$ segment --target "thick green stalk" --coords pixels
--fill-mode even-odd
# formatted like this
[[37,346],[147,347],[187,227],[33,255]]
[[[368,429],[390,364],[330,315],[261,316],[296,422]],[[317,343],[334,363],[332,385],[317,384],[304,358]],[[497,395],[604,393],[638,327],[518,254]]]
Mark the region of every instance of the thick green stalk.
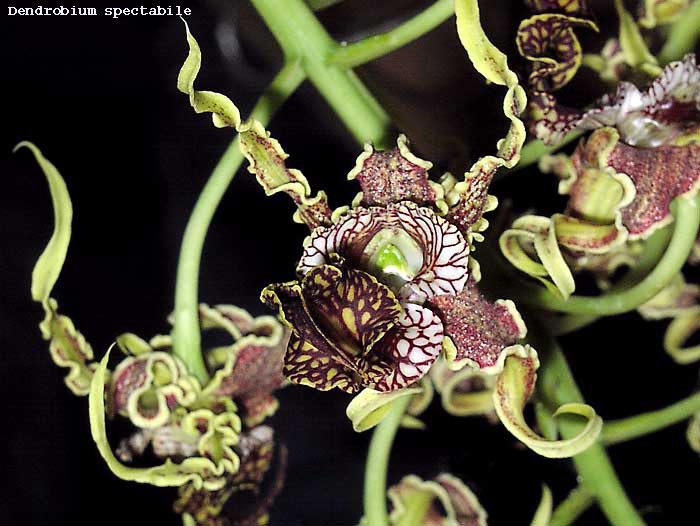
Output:
[[694,0],[686,11],[670,28],[668,32],[668,37],[658,56],[659,62],[663,65],[675,60],[681,59],[683,55],[693,50],[700,38],[700,0]]
[[[595,497],[611,524],[615,526],[642,526],[644,522],[629,500],[617,476],[603,445],[597,441],[585,451],[575,456],[573,460],[583,486]],[[555,341],[551,339],[542,351],[544,358],[540,373],[539,386],[545,398],[552,407],[557,407],[563,404],[572,402],[585,403],[566,361]],[[565,416],[559,417],[559,428],[564,439],[578,435],[582,424],[578,420]]]
[[366,526],[388,526],[388,516],[386,502],[386,483],[388,463],[392,444],[404,413],[412,397],[405,396],[395,400],[384,419],[378,424],[374,432],[370,444],[366,464],[364,486],[364,507]]
[[557,311],[581,314],[608,315],[618,314],[633,310],[648,301],[664,288],[678,273],[686,261],[694,245],[700,223],[700,206],[697,199],[680,198],[675,200],[676,209],[674,231],[670,242],[663,256],[654,269],[635,285],[622,291],[616,291],[596,296],[572,296],[564,300],[545,289],[529,283],[520,283],[510,291],[512,299],[541,308]]
[[595,501],[593,494],[584,486],[579,486],[570,492],[566,499],[561,502],[554,510],[548,526],[571,526],[581,514],[587,510]]
[[[216,209],[242,162],[243,157],[240,151],[237,136],[220,159],[198,198],[187,224],[183,237],[178,263],[176,279],[173,339],[173,351],[184,363],[190,373],[197,377],[204,386],[209,378],[201,352],[201,338],[198,311],[198,285],[201,255],[206,234]],[[289,62],[284,66],[265,91],[252,111],[251,116],[265,124],[269,121],[276,110],[291,95],[304,79],[304,74],[298,62]]]
[[403,46],[429,32],[449,18],[454,12],[454,0],[438,0],[434,4],[395,28],[384,33],[368,37],[360,41],[345,45],[337,49],[329,58],[328,63],[346,68],[351,68],[371,61],[389,53]]
[[306,4],[301,0],[286,0],[282,9],[279,0],[250,0],[253,4],[281,46],[286,57],[300,59],[305,72],[312,83],[334,110],[359,143],[372,142],[381,147],[389,146],[391,125],[389,117],[356,75],[351,71],[327,64],[328,58],[338,49],[338,45],[329,35]]
[[679,423],[689,418],[700,410],[700,393],[697,393],[665,408],[618,420],[606,422],[602,432],[602,440],[607,444],[616,444],[652,433],[674,424]]

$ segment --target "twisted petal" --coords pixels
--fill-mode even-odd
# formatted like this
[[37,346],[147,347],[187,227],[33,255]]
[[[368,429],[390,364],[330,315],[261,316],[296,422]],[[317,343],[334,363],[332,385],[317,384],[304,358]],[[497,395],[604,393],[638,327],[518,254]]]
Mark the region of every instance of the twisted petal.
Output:
[[516,40],[520,54],[533,63],[528,81],[531,88],[537,91],[543,91],[547,92],[557,90],[567,84],[577,72],[582,62],[582,52],[580,44],[573,30],[575,26],[586,27],[597,30],[596,24],[589,20],[556,14],[539,14],[522,21],[519,27]]
[[119,478],[159,486],[178,486],[190,482],[197,488],[218,489],[222,487],[225,482],[223,466],[216,466],[210,459],[201,457],[192,457],[184,459],[181,463],[174,463],[168,458],[163,465],[147,468],[137,468],[125,466],[114,455],[110,447],[106,434],[104,398],[104,390],[106,370],[110,352],[108,351],[96,369],[91,384],[89,396],[89,409],[91,433],[99,451],[111,471]]
[[525,139],[525,127],[519,116],[526,106],[525,92],[518,83],[517,75],[508,68],[506,56],[489,41],[480,24],[478,4],[476,0],[456,0],[455,7],[458,35],[474,66],[488,81],[507,87],[503,108],[504,113],[511,123],[507,135],[497,143],[497,156],[487,156],[478,160],[465,175],[464,180],[452,186],[445,196],[447,203],[450,207],[447,217],[450,222],[458,226],[463,233],[469,232],[471,237],[486,228],[487,224],[482,217],[484,213],[495,208],[495,200],[487,193],[492,177],[500,167],[512,167],[519,161],[521,149]]
[[596,440],[602,429],[603,421],[590,406],[578,403],[565,404],[558,409],[554,416],[562,414],[576,414],[587,418],[587,424],[577,436],[566,440],[548,440],[536,434],[526,423],[523,412],[524,407],[534,390],[539,364],[536,353],[524,346],[522,353],[512,355],[507,358],[503,371],[498,378],[493,396],[495,408],[500,420],[509,431],[531,449],[541,455],[550,458],[563,458],[573,456],[585,450]]
[[[463,287],[468,275],[468,244],[456,226],[444,220],[428,208],[418,206],[410,202],[402,202],[385,207],[357,208],[338,218],[334,226],[315,229],[305,241],[305,248],[296,271],[302,276],[315,267],[329,261],[330,255],[336,253],[342,256],[353,266],[371,273],[395,288],[401,297],[409,301],[421,302],[437,294],[457,294]],[[387,265],[381,259],[387,249],[399,252],[401,261]]]
[[678,273],[671,282],[654,297],[638,308],[638,312],[646,319],[652,320],[673,317],[699,310],[700,308],[700,286],[686,283],[681,273]]
[[389,392],[382,392],[368,388],[363,389],[360,393],[355,396],[347,407],[346,412],[347,417],[352,421],[353,429],[357,432],[361,432],[370,429],[378,424],[386,415],[393,401],[404,396],[420,396],[422,391],[422,387],[409,387]]
[[492,392],[495,386],[496,376],[485,373],[479,370],[466,367],[458,371],[450,370],[447,360],[440,358],[430,370],[430,377],[437,391],[440,395],[443,408],[449,413],[458,416],[482,415],[492,413],[494,409]]
[[696,308],[676,317],[669,325],[665,334],[663,343],[665,351],[671,356],[676,363],[683,364],[693,363],[700,360],[700,345],[685,347],[686,343],[690,338],[700,327],[700,308]]
[[276,140],[271,137],[259,121],[251,120],[242,123],[239,110],[229,98],[219,93],[194,90],[194,82],[201,67],[201,51],[185,22],[189,53],[178,75],[178,89],[189,96],[191,105],[197,113],[211,112],[214,124],[218,127],[234,127],[239,133],[240,147],[249,162],[249,170],[263,187],[267,196],[279,192],[285,192],[292,198],[298,209],[294,216],[295,221],[305,223],[311,228],[325,224],[330,224],[331,213],[325,193],[321,192],[312,198],[308,182],[300,171],[286,168],[284,161],[287,155]]
[[129,418],[136,427],[154,429],[166,423],[170,416],[170,412],[176,405],[187,406],[195,400],[199,391],[199,383],[188,375],[184,366],[177,357],[161,351],[153,351],[126,358],[119,364],[110,378],[110,399],[115,411]]
[[559,142],[565,134],[576,129],[594,129],[606,126],[615,126],[618,130],[622,141],[629,145],[647,148],[670,144],[680,137],[697,133],[700,116],[700,72],[694,54],[688,54],[682,60],[668,64],[645,91],[628,82],[619,83],[616,93],[604,96],[586,112],[560,106],[551,94],[539,93],[530,101],[531,132],[546,143],[551,144]]
[[494,304],[485,299],[478,290],[475,281],[470,280],[464,290],[457,296],[438,296],[432,300],[431,306],[440,316],[444,323],[446,336],[444,344],[445,353],[451,369],[458,370],[467,365],[490,374],[497,374],[502,368],[505,357],[517,347],[514,343],[525,336],[526,328],[513,303],[508,300],[497,300]]
[[551,491],[547,485],[543,485],[542,490],[542,497],[531,522],[531,526],[549,526],[552,514],[553,500]]
[[448,473],[442,473],[433,480],[425,481],[414,475],[405,476],[400,483],[389,488],[388,495],[393,508],[389,518],[390,524],[395,525],[402,524],[406,517],[411,517],[415,523],[427,526],[486,526],[487,514],[472,491],[458,478]]
[[[196,488],[191,484],[182,485],[178,491],[178,498],[174,505],[174,510],[193,521],[198,525],[209,526],[259,525],[266,524],[266,510],[281,485],[281,480],[275,480],[272,487],[266,493],[261,485],[271,467],[275,454],[273,430],[266,426],[259,426],[240,436],[237,448],[241,458],[241,465],[239,471],[227,479],[225,486],[218,490],[212,491]],[[254,494],[253,506],[234,506],[232,496],[246,491]],[[281,449],[279,457],[284,455]],[[283,458],[280,463],[283,469]],[[226,504],[228,509],[224,510]]]
[[397,142],[397,147],[387,151],[375,152],[371,145],[365,145],[365,150],[358,158],[355,166],[348,176],[349,180],[357,179],[362,189],[361,205],[365,207],[376,206],[382,206],[403,201],[411,201],[422,206],[434,205],[441,196],[441,187],[428,180],[428,171],[432,166],[431,162],[420,159],[412,154],[408,148],[408,141],[404,135],[399,135]]
[[696,413],[691,419],[686,432],[686,437],[691,448],[696,452],[700,453],[700,413]]
[[208,320],[202,324],[203,328],[228,328],[235,340],[232,345],[215,349],[209,352],[207,360],[211,369],[215,370],[211,381],[204,390],[204,394],[232,397],[242,406],[244,419],[248,427],[253,427],[276,411],[278,403],[272,393],[283,384],[284,377],[282,373],[284,355],[289,338],[289,332],[273,316],[262,316],[254,318],[242,309],[229,305],[221,305],[211,308],[205,305],[201,305],[202,320]]

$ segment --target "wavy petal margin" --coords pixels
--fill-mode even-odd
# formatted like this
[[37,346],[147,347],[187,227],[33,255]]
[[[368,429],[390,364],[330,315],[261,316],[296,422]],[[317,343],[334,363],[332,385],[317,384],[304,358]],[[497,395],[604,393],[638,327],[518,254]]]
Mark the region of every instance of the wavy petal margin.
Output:
[[69,318],[58,313],[56,300],[49,296],[59,276],[66,257],[71,235],[72,203],[64,180],[54,165],[44,157],[40,150],[31,142],[23,141],[14,148],[14,152],[23,147],[29,148],[47,179],[51,196],[54,214],[54,228],[51,238],[36,263],[32,273],[31,295],[33,299],[41,304],[46,315],[39,325],[43,338],[50,341],[49,347],[51,356],[56,364],[69,370],[64,382],[74,394],[83,396],[88,394],[95,364],[88,364],[93,358],[93,352],[91,347]]
[[495,208],[494,198],[487,193],[492,177],[500,167],[511,168],[518,163],[526,134],[525,127],[519,116],[527,105],[525,92],[518,82],[517,75],[508,68],[506,56],[491,43],[481,27],[477,0],[455,0],[455,9],[457,28],[460,40],[476,70],[489,81],[508,88],[504,99],[503,110],[505,115],[511,122],[507,135],[497,143],[497,156],[485,156],[478,160],[465,175],[464,180],[454,185],[446,195],[446,200],[450,208],[447,215],[449,221],[457,225],[465,232],[480,232],[487,226],[482,217],[483,213]]
[[190,32],[187,23],[183,21],[185,25],[189,52],[179,72],[177,86],[179,90],[189,96],[191,106],[198,113],[211,112],[215,127],[233,127],[239,134],[241,151],[249,162],[249,172],[255,175],[268,196],[281,191],[287,193],[298,207],[294,217],[295,221],[307,224],[311,230],[320,225],[330,224],[331,212],[324,192],[320,192],[312,198],[308,182],[300,171],[286,168],[284,161],[287,156],[277,141],[270,136],[261,123],[253,119],[242,122],[239,109],[227,96],[215,92],[194,90],[194,82],[201,67],[201,51],[197,42]]
[[421,395],[423,388],[419,387],[409,387],[398,390],[387,392],[381,392],[368,388],[363,389],[360,393],[355,396],[346,408],[346,415],[352,421],[353,429],[357,432],[362,432],[372,428],[378,424],[386,415],[390,407],[390,403],[399,398],[406,396]]
[[168,459],[164,464],[149,468],[135,468],[124,465],[113,454],[106,435],[104,393],[108,362],[111,351],[111,347],[99,364],[92,379],[89,395],[89,414],[91,434],[97,446],[98,450],[112,472],[118,477],[125,480],[151,484],[157,486],[179,486],[190,481],[196,489],[203,488],[211,490],[219,489],[225,484],[225,479],[211,460],[199,457],[186,459],[182,462],[177,464]]
[[494,412],[493,397],[493,390],[497,377],[469,367],[456,371],[451,370],[446,359],[442,356],[431,368],[430,377],[438,394],[440,395],[443,408],[449,413],[456,416],[467,416],[488,414]]
[[487,514],[472,491],[458,478],[448,473],[441,473],[433,480],[425,481],[414,475],[405,476],[398,484],[389,488],[388,495],[392,505],[392,510],[389,517],[390,524],[394,525],[407,523],[428,526],[487,526]]
[[523,413],[524,407],[533,392],[537,376],[536,371],[539,366],[539,361],[533,352],[521,355],[511,355],[506,360],[505,366],[497,381],[494,393],[494,406],[501,422],[513,435],[538,454],[550,458],[566,458],[571,457],[587,449],[601,433],[603,422],[592,407],[585,404],[575,403],[564,404],[553,415],[574,414],[582,416],[588,420],[587,424],[577,436],[566,440],[548,440],[534,432],[527,424]]

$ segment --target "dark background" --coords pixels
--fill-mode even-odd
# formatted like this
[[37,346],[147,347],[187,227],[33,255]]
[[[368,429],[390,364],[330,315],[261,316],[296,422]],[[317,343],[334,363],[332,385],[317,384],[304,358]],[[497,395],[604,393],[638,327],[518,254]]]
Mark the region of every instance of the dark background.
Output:
[[[53,230],[49,194],[42,173],[26,150],[12,156],[11,147],[24,138],[35,142],[64,175],[74,204],[73,236],[66,264],[54,292],[62,312],[71,317],[100,357],[117,334],[130,330],[145,337],[167,331],[179,242],[189,212],[213,165],[232,137],[231,131],[215,129],[207,116],[196,115],[174,83],[187,50],[182,23],[174,17],[104,17],[93,17],[10,17],[1,12],[2,139],[0,143],[0,430],[0,515],[4,524],[179,524],[169,507],[175,492],[121,481],[110,474],[90,439],[86,399],[74,397],[63,384],[63,371],[53,365],[37,327],[43,313],[29,296],[31,269]],[[460,172],[480,155],[490,153],[507,126],[501,112],[503,89],[486,86],[469,64],[450,20],[430,35],[358,71],[412,142],[416,153],[435,162],[437,175],[447,168]],[[412,471],[427,479],[446,469],[464,478],[490,513],[490,525],[528,524],[539,499],[541,482],[547,482],[560,500],[576,482],[569,461],[546,460],[517,446],[509,432],[480,418],[449,418],[435,402],[426,415],[429,431],[401,431],[394,449],[389,477],[391,484]],[[349,396],[292,386],[279,393],[281,409],[271,422],[289,449],[287,484],[272,510],[272,525],[353,525],[359,521],[364,458],[370,434],[355,434],[344,414]],[[200,300],[210,303],[235,303],[261,315],[258,293],[269,282],[291,279],[306,229],[291,222],[292,204],[284,197],[267,198],[249,174],[240,172],[217,213],[203,255]],[[676,367],[660,348],[665,322],[643,323],[634,313],[601,322],[562,341],[586,397],[604,418],[616,418],[663,406],[689,394],[697,385],[697,366]],[[197,86],[229,94],[245,115],[280,64],[277,46],[247,1],[193,3],[188,21],[203,50],[204,63]],[[611,450],[612,458],[633,499],[651,524],[696,524],[698,457],[684,441],[684,424]],[[357,189],[344,178],[361,150],[310,86],[304,84],[268,126],[315,188],[328,190],[333,207],[348,203]],[[319,16],[336,38],[352,40],[387,28],[428,4],[417,0],[385,2],[348,0]],[[529,169],[492,187],[501,200],[517,196],[516,211],[534,207],[546,214],[562,208],[553,178]],[[487,32],[514,57],[513,35],[524,12],[515,1],[484,2]],[[584,71],[564,96],[588,102],[595,94]],[[598,12],[604,34],[616,24],[605,1]],[[592,510],[578,524],[603,524],[603,516]],[[583,34],[584,43],[600,47],[603,37]]]

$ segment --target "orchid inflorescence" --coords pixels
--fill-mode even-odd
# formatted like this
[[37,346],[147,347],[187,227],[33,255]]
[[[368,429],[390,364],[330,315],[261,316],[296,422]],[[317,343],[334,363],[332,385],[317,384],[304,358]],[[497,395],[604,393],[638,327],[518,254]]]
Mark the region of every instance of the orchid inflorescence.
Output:
[[[274,392],[290,382],[322,391],[337,389],[351,395],[346,414],[356,432],[378,427],[369,459],[385,459],[398,426],[425,428],[420,416],[437,392],[445,410],[457,416],[480,415],[501,424],[524,445],[544,457],[561,458],[585,453],[611,474],[603,492],[592,464],[577,462],[583,488],[595,497],[612,524],[641,524],[608,460],[601,441],[615,435],[632,438],[638,432],[624,421],[606,424],[581,397],[551,334],[582,326],[605,314],[637,310],[646,319],[673,318],[663,339],[666,350],[680,364],[700,360],[700,349],[684,345],[700,324],[700,289],[683,278],[681,265],[699,261],[697,196],[700,159],[700,68],[692,51],[665,65],[650,51],[648,35],[697,13],[699,1],[642,0],[637,18],[618,0],[619,38],[609,40],[598,54],[584,54],[578,32],[600,30],[584,0],[525,0],[533,14],[519,25],[515,43],[524,63],[520,77],[483,32],[476,0],[457,0],[454,5],[459,38],[476,70],[489,82],[506,88],[502,109],[510,127],[494,153],[480,158],[460,178],[448,173],[431,180],[432,164],[413,153],[404,134],[388,150],[374,146],[383,118],[364,124],[369,140],[346,176],[360,186],[352,203],[332,209],[325,191],[314,194],[304,174],[287,166],[287,155],[255,113],[247,121],[227,96],[193,87],[202,64],[201,49],[185,23],[189,51],[176,82],[197,113],[211,113],[215,126],[235,129],[240,152],[267,196],[285,192],[297,207],[292,219],[310,230],[299,251],[294,279],[270,284],[260,294],[271,314],[255,317],[234,305],[176,304],[170,334],[144,339],[127,332],[114,340],[123,357],[110,368],[111,348],[98,363],[89,344],[51,296],[66,256],[71,232],[72,204],[61,175],[33,144],[27,143],[49,182],[55,215],[55,232],[33,271],[32,294],[46,312],[40,327],[56,364],[68,368],[66,384],[76,395],[89,395],[91,433],[111,472],[126,480],[180,488],[175,508],[187,525],[266,524],[268,507],[281,489],[286,453],[266,421],[279,407]],[[428,481],[410,474],[388,490],[392,512],[387,512],[383,474],[375,477],[369,460],[363,524],[486,526],[487,514],[470,488],[456,476],[441,472]],[[564,210],[549,217],[529,213],[498,233],[502,258],[494,256],[486,214],[495,210],[499,201],[488,192],[496,172],[517,168],[524,150],[535,151],[540,171],[558,176],[560,193],[569,197]],[[560,104],[556,93],[574,80],[580,67],[590,67],[610,90],[583,110]],[[277,80],[297,86],[306,74],[324,94],[325,73],[342,83],[345,75],[296,49],[287,49],[291,58]],[[284,47],[286,24],[309,24],[321,45],[329,45],[309,8],[296,0],[284,21],[265,0],[253,4]],[[666,420],[692,419],[686,436],[693,449],[700,450],[700,404],[695,397],[680,410],[669,408]],[[563,524],[552,518],[552,494],[545,485],[532,525]],[[230,339],[229,345],[200,350],[199,330],[222,329]],[[222,510],[241,491],[256,494],[259,504],[244,514]],[[602,293],[596,297],[575,296],[576,275],[592,273]],[[502,271],[511,279],[509,299],[495,299],[487,279]],[[109,444],[106,419],[125,418],[132,432]],[[552,154],[554,147],[586,133],[572,152]],[[534,398],[537,427],[530,424],[524,408]],[[155,467],[134,467],[137,457],[157,459]],[[585,423],[556,418],[563,414],[583,416]],[[520,312],[514,301],[536,309]],[[198,329],[194,336],[182,328],[187,324]],[[542,317],[547,309],[566,315]],[[347,124],[358,135],[363,125]],[[527,131],[535,138],[525,146]],[[619,280],[619,269],[631,269]]]

